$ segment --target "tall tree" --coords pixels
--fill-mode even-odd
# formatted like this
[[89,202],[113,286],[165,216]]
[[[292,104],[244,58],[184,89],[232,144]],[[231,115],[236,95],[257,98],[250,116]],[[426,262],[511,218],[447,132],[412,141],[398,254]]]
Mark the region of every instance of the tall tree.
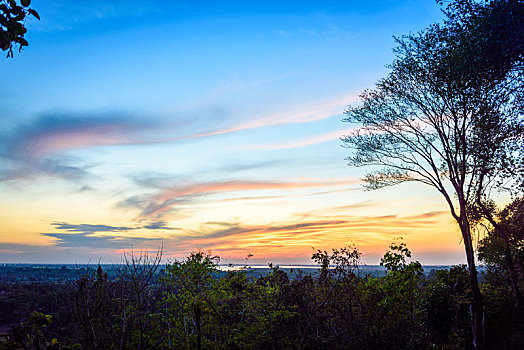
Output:
[[[472,292],[471,322],[476,349],[483,349],[483,304],[478,282],[470,219],[475,210],[473,203],[484,205],[490,203],[489,194],[508,186],[508,182],[517,182],[522,188],[522,125],[524,82],[521,33],[515,35],[508,26],[522,26],[524,16],[517,16],[524,9],[522,1],[505,1],[477,2],[469,0],[458,0],[447,5],[444,10],[447,18],[444,24],[434,24],[421,33],[397,39],[396,58],[389,67],[391,71],[387,77],[379,81],[374,89],[366,91],[361,95],[362,105],[348,108],[345,121],[362,124],[361,129],[343,138],[345,145],[353,151],[347,159],[350,166],[374,166],[374,170],[364,177],[368,189],[375,189],[412,181],[432,186],[443,196],[461,231],[466,253]],[[498,56],[493,50],[501,51]]]

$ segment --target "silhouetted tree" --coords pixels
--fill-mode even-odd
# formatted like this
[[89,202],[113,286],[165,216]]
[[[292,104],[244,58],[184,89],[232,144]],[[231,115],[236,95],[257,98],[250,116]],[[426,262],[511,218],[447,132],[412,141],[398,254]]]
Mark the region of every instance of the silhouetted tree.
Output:
[[120,316],[122,330],[120,336],[120,347],[124,347],[126,340],[126,335],[134,333],[138,335],[127,341],[134,345],[133,348],[138,349],[153,349],[157,347],[167,338],[167,334],[163,332],[159,335],[157,327],[161,326],[160,322],[164,316],[157,311],[157,305],[161,299],[160,289],[158,285],[159,270],[162,259],[163,248],[161,246],[156,252],[152,254],[147,251],[142,251],[137,254],[132,252],[124,255],[123,267],[120,274],[121,297],[125,303],[129,303],[129,305],[123,305],[122,309],[126,309]]
[[[448,20],[442,25],[433,25],[421,33],[397,39],[396,58],[390,66],[391,74],[378,82],[375,89],[366,91],[361,96],[362,106],[348,108],[345,121],[363,124],[359,130],[342,138],[345,145],[354,151],[347,159],[350,166],[373,166],[381,168],[366,175],[367,189],[375,189],[412,181],[432,186],[445,198],[451,212],[461,231],[467,258],[472,293],[471,320],[476,349],[483,349],[483,305],[477,277],[470,219],[473,209],[472,203],[486,203],[491,190],[501,190],[501,179],[518,180],[522,159],[522,97],[524,93],[522,52],[513,52],[514,38],[500,41],[497,47],[513,53],[498,57],[489,53],[493,46],[480,35],[490,33],[499,26],[490,25],[496,21],[508,32],[507,23],[521,24],[524,17],[515,17],[499,9],[510,11],[522,11],[522,1],[509,1],[513,6],[502,6],[506,1],[495,1],[485,4],[465,0],[452,2],[445,10]],[[509,22],[502,18],[506,14],[515,21]]]
[[508,283],[514,295],[517,307],[522,312],[524,305],[524,301],[521,289],[521,285],[524,281],[524,198],[517,198],[502,210],[494,214],[495,224],[484,239],[479,242],[479,260],[483,262],[494,272],[501,275]]
[[114,279],[108,278],[108,274],[99,266],[93,275],[87,274],[78,280],[75,295],[75,302],[74,315],[77,338],[83,349],[154,349],[163,345],[168,336],[165,330],[163,306],[161,303],[163,288],[158,282],[162,252],[161,248],[153,254],[143,251],[138,254],[132,253],[124,255],[124,260]]

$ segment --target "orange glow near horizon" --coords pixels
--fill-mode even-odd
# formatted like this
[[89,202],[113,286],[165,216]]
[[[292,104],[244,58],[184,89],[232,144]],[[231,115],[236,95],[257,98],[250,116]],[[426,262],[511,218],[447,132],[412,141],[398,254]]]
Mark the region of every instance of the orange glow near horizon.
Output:
[[0,262],[120,262],[123,253],[164,248],[166,258],[182,258],[197,249],[212,250],[226,262],[242,262],[249,253],[256,262],[310,263],[312,248],[329,250],[354,243],[362,252],[366,263],[378,263],[393,239],[401,236],[421,263],[459,263],[465,261],[459,234],[438,191],[413,182],[372,192],[364,190],[360,179],[379,168],[347,167],[348,150],[339,139],[360,126],[344,122],[346,108],[360,104],[359,95],[388,73],[383,67],[392,60],[393,35],[413,32],[443,17],[438,5],[431,2],[414,2],[409,5],[392,1],[353,4],[344,1],[329,7],[322,3],[242,3],[225,6],[185,4],[149,3],[144,6],[92,6],[60,1],[38,3],[43,21],[26,21],[31,45],[0,65],[4,84],[0,94]]

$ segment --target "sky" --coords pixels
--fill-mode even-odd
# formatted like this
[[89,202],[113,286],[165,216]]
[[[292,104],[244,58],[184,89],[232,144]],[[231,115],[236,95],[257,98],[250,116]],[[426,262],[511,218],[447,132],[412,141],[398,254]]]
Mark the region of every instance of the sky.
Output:
[[359,104],[359,94],[388,73],[387,64],[394,59],[395,37],[417,32],[443,17],[435,1],[227,1],[32,1],[31,7],[38,11],[42,21],[31,19],[27,22],[29,45],[12,59],[0,58],[0,263],[119,263],[125,253],[163,249],[166,259],[180,259],[199,248],[220,256],[222,263],[240,263],[251,253],[251,263],[305,264],[315,250],[355,245],[363,254],[362,262],[376,265],[394,238],[401,237],[422,264],[455,264],[465,262],[459,231],[437,190],[413,182],[375,191],[365,191],[360,178],[370,169],[348,167],[344,159],[350,154],[338,138],[359,126],[342,122],[347,106]]

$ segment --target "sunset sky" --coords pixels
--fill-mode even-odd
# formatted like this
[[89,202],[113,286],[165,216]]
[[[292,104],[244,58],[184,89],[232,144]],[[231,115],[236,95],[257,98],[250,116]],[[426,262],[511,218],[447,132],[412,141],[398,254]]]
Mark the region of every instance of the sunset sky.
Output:
[[0,116],[0,262],[81,263],[92,262],[117,263],[125,252],[163,247],[167,258],[180,258],[197,249],[210,249],[225,262],[242,262],[249,253],[254,263],[309,263],[313,249],[331,249],[354,243],[362,250],[364,263],[376,264],[394,238],[402,236],[415,257],[424,264],[449,264],[465,262],[458,230],[437,190],[413,183],[371,192],[363,190],[360,178],[368,169],[348,167],[344,159],[349,154],[338,137],[359,126],[341,122],[348,104],[358,104],[358,94],[389,72],[385,66],[393,60],[394,36],[416,32],[443,17],[435,1],[231,1],[44,1],[33,0],[31,6],[40,13],[41,21],[27,21],[29,46],[12,59],[1,58]]

